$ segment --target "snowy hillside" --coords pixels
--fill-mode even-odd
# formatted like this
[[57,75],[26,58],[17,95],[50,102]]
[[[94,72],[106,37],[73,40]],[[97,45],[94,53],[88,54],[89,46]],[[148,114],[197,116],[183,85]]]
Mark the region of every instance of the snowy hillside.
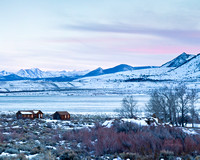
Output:
[[120,72],[112,74],[109,74],[92,77],[88,77],[75,80],[71,82],[76,87],[84,89],[84,88],[99,89],[110,89],[116,92],[127,93],[134,93],[132,92],[138,93],[142,93],[147,92],[153,89],[158,87],[162,87],[163,85],[167,85],[170,83],[162,82],[158,83],[147,81],[143,81],[135,83],[131,82],[126,82],[126,80],[135,78],[135,79],[143,77],[150,78],[156,78],[170,70],[172,69],[170,68],[150,68],[152,69],[137,70]]
[[161,67],[178,67],[186,62],[190,59],[194,57],[195,55],[186,54],[184,51],[183,53],[174,59],[162,65]]
[[20,91],[42,91],[46,90],[47,91],[62,90],[67,89],[74,88],[74,86],[68,82],[56,83],[58,82],[53,82],[35,81],[30,81],[24,80],[26,81],[14,81],[0,82],[0,93],[6,93]]
[[[196,86],[198,83],[200,79],[200,55],[189,55],[185,53],[184,53],[179,56],[171,61],[165,64],[159,68],[154,68],[138,70],[134,70],[115,73],[113,74],[109,74],[92,77],[88,77],[75,80],[72,83],[77,86],[81,88],[115,88],[127,90],[129,89],[140,90],[144,91],[146,89],[147,90],[158,87],[159,86],[167,85],[175,83],[182,81],[188,82],[189,81],[195,81],[195,83],[189,84],[192,87]],[[174,66],[172,67],[169,66]],[[140,89],[137,88],[139,87]]]
[[84,83],[98,81],[98,82],[102,81],[111,82],[119,82],[134,78],[149,77],[158,77],[163,74],[166,73],[172,69],[173,68],[153,68],[149,69],[137,70],[127,71],[119,72],[112,74],[101,75],[92,77],[88,77],[75,80],[72,82],[82,82]]
[[0,91],[3,95],[3,93],[18,92],[18,94],[22,92],[30,92],[27,94],[39,94],[36,92],[41,92],[46,91],[50,92],[54,91],[58,92],[54,94],[80,95],[95,95],[118,94],[140,94],[147,93],[155,88],[159,88],[165,85],[170,85],[172,82],[157,82],[159,83],[149,81],[133,82],[126,82],[128,79],[145,77],[150,78],[156,78],[163,74],[167,72],[172,68],[154,68],[141,70],[137,70],[120,72],[112,74],[107,74],[98,76],[88,77],[77,79],[71,82],[64,82],[38,81],[25,80],[17,81],[9,81],[5,82],[5,81],[0,82]]
[[133,67],[129,65],[123,64],[119,64],[121,65],[118,65],[114,67],[106,69],[103,69],[100,67],[92,71],[85,75],[83,76],[86,77],[95,76],[107,74],[111,74],[119,72],[128,71],[139,70],[153,68],[159,68],[155,66],[145,66],[137,67]]
[[173,69],[166,74],[167,75],[162,75],[161,79],[165,79],[178,80],[187,80],[198,81],[200,78],[200,56],[199,54],[195,56],[182,65],[174,69]]

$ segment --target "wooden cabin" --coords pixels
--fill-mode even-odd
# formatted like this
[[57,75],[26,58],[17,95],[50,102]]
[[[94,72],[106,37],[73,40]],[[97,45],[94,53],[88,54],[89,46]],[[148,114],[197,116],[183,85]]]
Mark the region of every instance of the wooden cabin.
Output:
[[43,118],[43,113],[39,110],[21,110],[17,112],[16,115],[17,119],[31,119],[40,118],[38,119]]
[[56,111],[53,115],[53,119],[60,120],[70,120],[70,114],[66,111]]

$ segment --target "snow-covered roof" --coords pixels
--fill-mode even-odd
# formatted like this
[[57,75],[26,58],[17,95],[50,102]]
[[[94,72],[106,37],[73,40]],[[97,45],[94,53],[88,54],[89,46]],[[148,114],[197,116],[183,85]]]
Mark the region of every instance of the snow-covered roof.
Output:
[[33,110],[33,113],[36,114],[40,111],[38,110]]
[[70,114],[66,111],[57,111],[53,114],[58,113],[60,115],[66,115]]
[[22,110],[18,112],[22,113],[20,114],[36,114],[41,110]]
[[32,112],[24,111],[19,112],[22,114],[34,114]]

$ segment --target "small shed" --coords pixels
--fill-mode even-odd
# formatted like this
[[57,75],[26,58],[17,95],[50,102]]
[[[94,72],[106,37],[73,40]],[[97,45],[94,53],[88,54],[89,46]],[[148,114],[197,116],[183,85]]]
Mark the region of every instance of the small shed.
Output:
[[16,115],[17,119],[32,119],[39,118],[43,118],[43,112],[42,112],[39,110],[21,110],[17,112]]
[[66,111],[56,111],[53,115],[53,119],[62,120],[70,120],[70,114]]

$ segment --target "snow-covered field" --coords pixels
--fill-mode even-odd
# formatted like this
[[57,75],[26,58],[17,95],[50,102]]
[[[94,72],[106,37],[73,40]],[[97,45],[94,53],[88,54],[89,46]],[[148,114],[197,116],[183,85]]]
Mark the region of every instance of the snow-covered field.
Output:
[[[115,96],[108,95],[106,96],[0,96],[0,111],[14,111],[26,109],[38,109],[43,111],[44,112],[54,112],[58,110],[66,110],[71,113],[92,113],[99,114],[107,112],[105,113],[111,113],[117,108],[121,107],[121,102],[124,96],[123,95],[119,95]],[[150,97],[147,95],[141,95],[137,94],[133,96],[138,100],[138,106],[140,109],[144,108],[144,107]]]

